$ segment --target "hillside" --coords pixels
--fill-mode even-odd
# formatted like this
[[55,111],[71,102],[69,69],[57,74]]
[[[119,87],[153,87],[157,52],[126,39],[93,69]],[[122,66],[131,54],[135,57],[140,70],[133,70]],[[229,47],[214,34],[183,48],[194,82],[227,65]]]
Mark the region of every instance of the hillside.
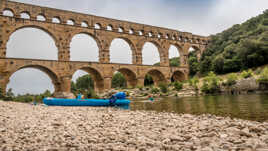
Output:
[[239,25],[238,24],[226,30],[221,33],[211,36],[211,42],[208,48],[202,56],[198,69],[203,74],[208,72],[213,71],[218,74],[222,74],[232,72],[237,72],[243,70],[260,66],[268,63],[268,9],[264,13],[256,17],[250,19],[244,23]]

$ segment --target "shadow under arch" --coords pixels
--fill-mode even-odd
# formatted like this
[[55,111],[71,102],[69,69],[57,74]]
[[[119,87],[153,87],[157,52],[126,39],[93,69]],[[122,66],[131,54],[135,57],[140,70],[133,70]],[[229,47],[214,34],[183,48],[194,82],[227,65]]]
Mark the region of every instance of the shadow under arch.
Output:
[[[10,72],[10,74],[8,74],[7,79],[9,80],[12,75],[18,71],[24,69],[29,68],[36,69],[41,71],[47,75],[49,76],[49,77],[52,81],[52,83],[54,87],[54,93],[56,92],[60,92],[61,88],[60,80],[57,74],[51,69],[45,66],[39,65],[24,65],[26,66],[22,66],[15,69]],[[8,81],[6,84],[7,84],[10,82]]]
[[118,72],[122,73],[125,78],[127,83],[127,85],[128,89],[129,87],[133,88],[136,87],[137,83],[137,77],[135,73],[135,71],[134,73],[131,69],[125,68],[121,68],[117,70]]
[[[125,37],[116,37],[112,39],[109,45],[109,53],[111,53],[111,47],[114,40],[119,39],[125,41],[128,45],[130,47],[132,55],[131,53],[132,63],[132,64],[136,64],[136,60],[137,56],[136,58],[137,50],[133,42],[129,39]],[[111,57],[111,54],[110,55]],[[110,59],[111,61],[111,58]]]
[[148,71],[145,75],[147,74],[151,76],[153,80],[155,86],[159,86],[159,84],[164,83],[165,83],[166,85],[167,81],[163,73],[160,71],[156,69],[152,69]]
[[79,68],[72,73],[72,77],[74,75],[76,71],[81,70],[87,72],[92,78],[94,82],[94,88],[95,92],[99,93],[102,92],[103,92],[104,88],[104,79],[101,73],[101,72],[96,69],[92,67],[90,67],[86,66],[88,67],[83,67]]
[[171,77],[171,80],[172,82],[177,81],[181,82],[187,80],[187,77],[186,76],[182,71],[178,70],[174,72],[173,73]]

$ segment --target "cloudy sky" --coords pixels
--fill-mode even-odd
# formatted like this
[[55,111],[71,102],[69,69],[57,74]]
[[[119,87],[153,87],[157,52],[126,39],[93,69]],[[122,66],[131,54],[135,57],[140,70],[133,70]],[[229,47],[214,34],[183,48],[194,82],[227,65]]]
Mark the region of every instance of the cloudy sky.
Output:
[[[81,0],[77,1],[71,0],[14,0],[14,1],[68,10],[112,18],[124,20],[157,26],[164,27],[206,36],[220,32],[230,27],[235,24],[239,24],[250,18],[262,13],[266,9],[268,9],[268,0]],[[57,59],[57,49],[51,37],[45,33],[36,29],[27,28],[19,30],[12,35],[7,46],[7,57],[14,57],[46,59]],[[50,79],[43,72],[33,69],[23,69],[15,73],[11,78],[8,88],[12,88],[16,94],[33,93],[40,93],[48,89],[52,91],[54,89]],[[92,38],[85,35],[78,35],[73,38],[71,45],[71,59],[83,61],[98,61],[98,49],[96,43]],[[115,39],[110,47],[111,53],[111,62],[131,63],[131,52],[129,47],[123,40]],[[144,64],[152,64],[160,60],[154,45],[148,42],[144,47],[143,52]],[[173,46],[170,50],[170,57],[180,56]],[[83,73],[78,71],[74,76],[74,80]],[[28,46],[33,43],[37,45],[30,47]]]

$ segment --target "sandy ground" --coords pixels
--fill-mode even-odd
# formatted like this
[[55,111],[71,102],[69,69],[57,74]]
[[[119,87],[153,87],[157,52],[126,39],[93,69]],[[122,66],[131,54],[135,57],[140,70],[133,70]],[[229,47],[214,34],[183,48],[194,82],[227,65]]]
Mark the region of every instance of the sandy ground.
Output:
[[132,111],[113,108],[75,107],[49,107],[40,105],[34,106],[29,104],[0,101],[0,151],[13,150],[47,150],[51,151],[62,150],[131,150],[137,150],[144,151],[149,150],[153,151],[162,150],[202,150],[206,151],[219,150],[253,150],[268,151],[268,123],[264,123],[219,117],[211,115],[204,115],[198,116],[186,114],[160,113],[144,111]]

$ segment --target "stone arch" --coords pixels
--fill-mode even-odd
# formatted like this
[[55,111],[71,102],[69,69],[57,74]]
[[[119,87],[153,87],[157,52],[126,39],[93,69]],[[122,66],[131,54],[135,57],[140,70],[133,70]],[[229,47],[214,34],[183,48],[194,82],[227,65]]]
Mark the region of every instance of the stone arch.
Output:
[[[13,9],[8,8],[4,8],[2,12],[3,15],[6,16],[14,17],[15,15],[15,11],[14,13]],[[11,15],[5,15],[5,12],[11,12],[13,14]]]
[[56,37],[53,33],[53,31],[49,31],[49,30],[41,26],[35,25],[23,25],[19,26],[17,26],[17,27],[13,29],[15,30],[10,31],[8,36],[8,40],[10,36],[17,31],[24,28],[34,28],[39,29],[45,32],[50,35],[53,39],[55,43],[56,44],[57,44],[57,40],[58,41]]
[[79,70],[85,71],[86,72],[91,75],[92,78],[94,82],[94,86],[95,92],[97,92],[98,93],[103,91],[104,89],[104,76],[102,74],[102,72],[101,72],[97,69],[93,67],[85,66],[83,67],[81,67],[76,70],[73,72],[72,73],[73,76],[75,72]]
[[194,45],[190,45],[190,47],[188,51],[188,57],[191,51],[190,50],[190,49],[194,49],[192,50],[195,51],[197,56],[198,62],[200,60],[201,56],[202,53],[200,48],[198,47],[200,46]]
[[79,34],[85,34],[89,36],[94,39],[97,44],[99,51],[99,59],[100,57],[100,56],[102,48],[102,43],[100,39],[98,37],[91,33],[86,31],[81,31],[77,32],[72,32],[70,36],[69,43],[70,46],[71,41],[74,37],[75,36]]
[[[30,12],[26,11],[22,11],[20,14],[20,18],[25,19],[31,19],[31,16]],[[24,15],[25,15],[25,16],[24,17]]]
[[61,18],[58,16],[54,16],[52,19],[52,23],[60,24],[61,22]]
[[124,68],[119,68],[117,71],[123,74],[127,82],[127,86],[128,88],[130,87],[134,88],[137,84],[137,77],[136,73],[132,70],[128,68],[126,68],[122,67]]
[[179,54],[180,60],[180,65],[184,64],[183,63],[183,54],[184,56],[183,48],[179,45],[175,43],[176,44],[171,43],[169,46],[168,51],[168,55],[169,59],[171,59],[170,54],[171,53],[170,50],[172,47],[172,46],[176,48],[177,53]]
[[113,31],[114,29],[113,25],[109,24],[106,28],[107,31]]
[[[59,49],[58,42],[57,38],[54,36],[53,32],[50,31],[45,28],[41,27],[42,26],[30,25],[21,25],[23,26],[19,26],[10,31],[5,42],[4,43],[6,48],[7,48],[7,44],[10,38],[16,31],[27,28],[33,28],[38,29],[44,32],[50,36],[52,38],[57,49],[57,54],[59,53]],[[6,54],[7,54],[5,51],[5,56],[6,58]],[[57,59],[59,59],[59,54],[58,57]]]
[[41,21],[46,21],[47,19],[45,15],[43,14],[39,14],[36,16],[36,20]]
[[125,41],[129,46],[131,50],[132,54],[132,64],[136,64],[137,63],[136,58],[137,51],[135,46],[133,42],[129,39],[125,37],[117,37],[113,38],[113,40],[112,39],[109,45],[109,54],[111,52],[110,49],[110,48],[112,44],[112,42],[116,39],[120,39]]
[[151,77],[152,75],[153,82],[154,80],[154,85],[157,86],[162,83],[167,83],[167,81],[164,74],[159,70],[157,69],[152,69],[150,70],[144,75],[149,74]]
[[[101,47],[99,39],[92,34],[87,32],[77,32],[79,33],[75,33],[71,35],[71,39],[69,43],[70,48],[70,60],[72,61],[85,61],[98,62],[100,59]],[[90,59],[86,57],[90,57],[90,54],[89,54],[91,50],[82,50],[86,52],[84,53],[87,53],[86,56],[81,57],[82,56],[78,56],[80,57],[80,60],[76,58],[78,57],[72,58],[74,57],[73,54],[76,50],[71,50],[72,49],[71,46],[73,39],[77,36],[85,35],[89,37],[82,37],[84,38],[80,40],[82,40],[86,38],[91,38],[86,40],[90,40],[91,41],[86,41],[89,43],[87,44],[91,44],[89,42],[93,41],[91,39],[96,43],[97,47],[98,51],[97,49],[97,54],[93,54],[95,55],[92,57],[97,57],[97,60],[88,60]],[[85,46],[89,49],[93,49],[92,48],[88,48],[89,45]],[[96,50],[94,45],[94,50]],[[98,56],[95,56],[96,55]]]
[[7,74],[6,78],[7,80],[5,88],[9,82],[9,80],[14,73],[22,69],[31,68],[36,69],[41,71],[47,75],[48,75],[51,80],[53,85],[54,85],[54,93],[62,91],[61,90],[61,83],[60,79],[58,75],[54,70],[49,67],[41,65],[37,65],[31,64],[33,65],[26,65],[17,67],[9,72],[9,74]]
[[[168,62],[168,58],[166,61],[164,55],[165,57],[165,55],[160,44],[158,42],[154,41],[143,41],[138,44],[141,49],[141,52],[140,52],[143,57],[143,50],[146,43],[151,43],[155,46],[156,46],[159,56],[160,61],[160,65],[165,65],[166,63],[167,60]],[[142,59],[142,63],[143,65],[143,61]]]
[[183,82],[181,81],[187,80],[187,78],[186,74],[179,70],[173,72],[171,77],[171,81],[176,81]]

